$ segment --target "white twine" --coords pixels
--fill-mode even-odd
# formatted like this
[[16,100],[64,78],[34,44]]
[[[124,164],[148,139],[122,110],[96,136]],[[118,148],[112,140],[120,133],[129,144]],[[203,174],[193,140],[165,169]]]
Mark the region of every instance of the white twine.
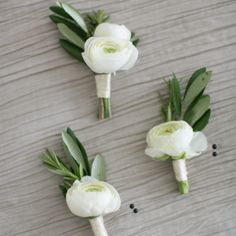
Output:
[[108,236],[108,234],[104,225],[103,217],[101,216],[94,218],[89,220],[93,231],[94,232],[94,236]]
[[95,76],[96,85],[97,93],[97,97],[102,98],[110,98],[111,88],[111,74],[98,74],[96,75]]
[[173,160],[172,162],[175,175],[177,181],[186,181],[188,180],[187,176],[187,172],[186,163],[185,159],[181,159],[179,160]]

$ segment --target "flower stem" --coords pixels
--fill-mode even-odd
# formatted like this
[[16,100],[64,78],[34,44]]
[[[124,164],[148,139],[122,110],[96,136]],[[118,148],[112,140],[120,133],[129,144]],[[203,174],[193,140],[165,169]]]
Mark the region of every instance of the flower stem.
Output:
[[94,233],[94,236],[108,236],[108,234],[104,224],[103,218],[102,216],[98,216],[98,217],[91,219],[89,219],[89,221],[91,225],[92,229]]
[[186,163],[185,159],[181,159],[179,160],[173,160],[172,163],[175,175],[175,177],[177,181],[179,192],[182,194],[188,194],[189,192],[189,185],[187,176],[187,172]]
[[99,118],[100,120],[104,119],[109,118],[111,117],[111,113],[110,98],[99,98]]
[[176,182],[178,183],[178,188],[180,193],[183,194],[188,194],[189,192],[189,185],[188,180],[184,181],[180,181]]

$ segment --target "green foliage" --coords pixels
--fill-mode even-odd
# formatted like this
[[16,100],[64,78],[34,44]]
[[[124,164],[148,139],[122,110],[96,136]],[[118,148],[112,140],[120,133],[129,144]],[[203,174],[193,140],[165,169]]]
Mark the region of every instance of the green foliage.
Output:
[[90,37],[91,36],[95,35],[94,34],[94,32],[97,26],[100,24],[108,21],[110,17],[108,16],[104,10],[97,10],[99,11],[95,11],[91,13],[86,14],[85,19],[85,21],[87,25]]
[[136,35],[135,32],[131,32],[131,40],[130,40],[134,45],[134,46],[138,47],[137,46],[140,40]]
[[61,23],[57,24],[57,26],[62,35],[72,43],[82,49],[84,48],[84,41],[79,37],[81,36],[79,36],[67,26],[65,24]]
[[59,16],[55,15],[49,15],[49,17],[53,22],[57,24],[62,23],[66,25],[67,27],[78,35],[79,35],[82,40],[85,41],[86,41],[87,37],[87,33],[84,32],[73,20],[69,20]]
[[104,159],[101,155],[97,155],[94,160],[92,166],[91,172],[91,176],[101,181],[104,181],[105,179],[105,163]]
[[84,176],[92,176],[100,180],[105,180],[105,163],[103,158],[101,155],[97,155],[94,161],[89,160],[85,149],[79,140],[71,129],[67,128],[66,130],[62,131],[62,138],[65,155],[68,165],[52,151],[47,150],[41,155],[40,159],[42,160],[43,164],[47,166],[49,171],[54,173],[63,177],[63,183],[59,187],[64,196],[69,188],[70,188],[75,180],[80,180]]
[[182,98],[181,94],[180,85],[178,80],[174,74],[172,78],[167,83],[169,94],[167,101],[161,100],[162,103],[161,112],[165,121],[178,120],[182,119],[189,123],[193,127],[194,131],[199,131],[204,129],[208,123],[210,116],[211,112],[210,107],[210,98],[208,95],[204,95],[204,91],[210,80],[212,73],[211,71],[207,71],[205,67],[195,71],[192,75],[187,84],[183,98]]
[[193,128],[194,131],[197,132],[195,131],[200,131],[204,129],[207,125],[208,124],[211,113],[211,109],[208,109],[196,123],[194,123]]
[[[90,37],[94,35],[94,31],[99,24],[109,21],[109,17],[104,10],[100,10],[89,13],[84,15],[80,14],[79,10],[75,8],[71,5],[66,3],[61,2],[57,2],[57,6],[52,6],[49,8],[54,14],[50,15],[49,17],[53,22],[57,24],[58,28],[61,33],[67,40],[63,39],[60,40],[60,44],[63,49],[70,55],[81,62],[85,62],[84,61],[80,53],[83,52],[84,46],[85,41]],[[139,38],[132,32],[131,42],[136,46],[139,42]]]
[[59,6],[69,15],[70,15],[71,19],[72,17],[76,23],[87,33],[88,33],[88,30],[85,22],[83,18],[80,14],[78,10],[73,7],[72,5],[65,3],[61,2],[60,4],[59,2]]
[[59,40],[59,41],[62,48],[64,48],[65,51],[70,55],[79,61],[84,63],[84,61],[81,52],[82,54],[82,50],[80,48],[66,40],[62,39]]

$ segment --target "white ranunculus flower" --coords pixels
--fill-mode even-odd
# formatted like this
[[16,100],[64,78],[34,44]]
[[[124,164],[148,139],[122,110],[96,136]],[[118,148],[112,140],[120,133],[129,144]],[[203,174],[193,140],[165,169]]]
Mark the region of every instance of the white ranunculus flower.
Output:
[[66,196],[66,200],[68,207],[73,214],[82,217],[94,217],[101,216],[105,214],[117,211],[120,207],[121,202],[120,197],[118,193],[113,186],[105,182],[100,181],[92,177],[85,176],[80,180],[82,181],[76,180],[68,190]]
[[119,70],[127,70],[133,67],[138,57],[138,51],[136,47],[129,41],[122,39],[110,37],[91,37],[85,42],[84,51],[82,55],[85,62],[90,68],[93,72],[100,74],[104,73],[107,74],[113,73]]
[[154,127],[148,132],[147,137],[147,142],[148,146],[145,151],[145,153],[153,158],[160,158],[166,155],[176,158],[183,156],[189,158],[200,155],[202,151],[206,150],[207,146],[207,140],[205,136],[202,132],[193,132],[192,128],[189,124],[184,121],[169,121],[171,122],[166,122]]
[[96,28],[94,34],[95,37],[112,37],[120,39],[128,40],[129,41],[131,37],[131,33],[127,27],[123,25],[121,25],[110,23],[101,23],[103,24],[99,24]]

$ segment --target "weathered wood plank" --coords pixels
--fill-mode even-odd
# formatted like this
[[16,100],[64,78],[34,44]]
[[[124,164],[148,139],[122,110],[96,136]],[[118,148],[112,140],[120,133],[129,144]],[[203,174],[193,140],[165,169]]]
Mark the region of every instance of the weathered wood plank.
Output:
[[[236,2],[228,0],[195,1],[191,0],[151,0],[147,1],[135,0],[69,1],[77,6],[84,12],[94,9],[103,8],[110,13],[114,22],[124,23],[141,37],[139,63],[131,71],[119,73],[112,82],[112,100],[113,120],[99,122],[96,117],[97,105],[94,80],[91,72],[68,56],[58,45],[58,32],[55,25],[48,20],[48,7],[54,1],[32,0],[9,0],[0,2],[0,26],[1,30],[0,45],[0,111],[0,234],[5,236],[74,235],[93,235],[87,221],[72,216],[66,207],[65,203],[56,186],[60,179],[46,171],[38,159],[38,154],[46,147],[52,148],[62,154],[59,131],[68,125],[75,129],[86,147],[90,156],[100,152],[105,156],[108,168],[107,178],[120,192],[123,202],[120,212],[104,217],[110,235],[141,236],[167,236],[200,236],[216,235],[223,236],[236,236],[236,186],[235,147],[236,135],[235,110],[236,86],[235,82],[236,66],[236,24],[235,20]],[[217,142],[219,154],[216,158],[211,156],[211,147],[203,156],[187,162],[190,175],[191,191],[189,196],[183,197],[178,194],[170,162],[154,162],[144,155],[146,131],[161,121],[157,91],[164,92],[165,86],[162,79],[174,72],[180,77],[188,77],[197,67],[207,66],[214,71],[214,78],[208,89],[212,96],[213,115],[209,126],[205,132],[209,138],[210,145]],[[128,206],[133,202],[139,209],[139,214],[133,214]]]

